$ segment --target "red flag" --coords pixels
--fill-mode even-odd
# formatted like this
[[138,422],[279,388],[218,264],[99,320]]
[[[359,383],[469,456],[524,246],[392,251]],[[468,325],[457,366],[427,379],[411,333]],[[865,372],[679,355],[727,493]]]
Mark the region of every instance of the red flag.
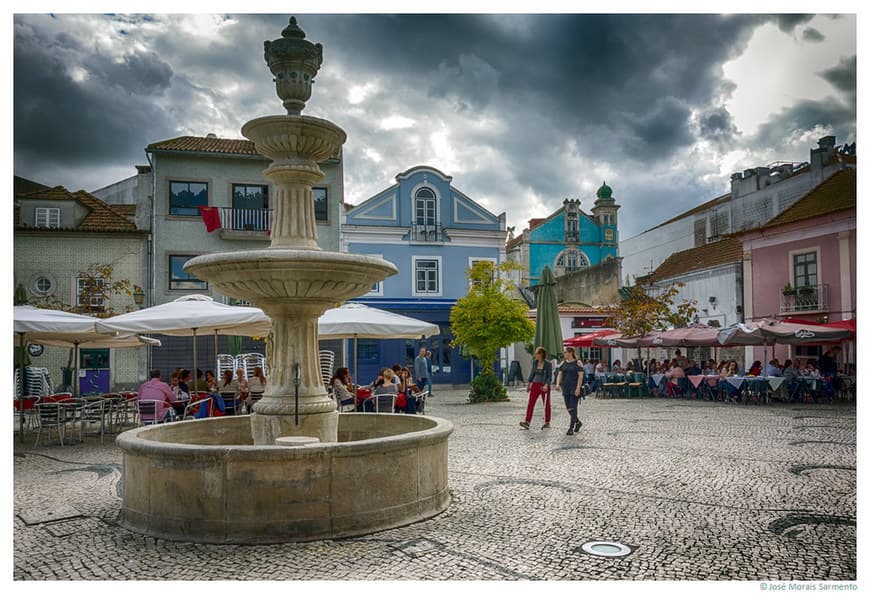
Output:
[[207,233],[221,228],[220,214],[217,207],[209,206],[196,206],[199,210],[206,227]]

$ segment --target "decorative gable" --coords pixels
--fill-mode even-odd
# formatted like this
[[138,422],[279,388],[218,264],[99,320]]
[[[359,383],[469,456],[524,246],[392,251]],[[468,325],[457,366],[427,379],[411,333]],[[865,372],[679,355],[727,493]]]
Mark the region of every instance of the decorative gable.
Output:
[[453,198],[454,221],[457,223],[480,224],[498,224],[498,219],[493,214],[486,211],[481,207],[467,198],[454,193]]
[[394,192],[383,196],[373,198],[354,208],[348,215],[348,223],[352,225],[354,220],[367,221],[397,221],[397,194]]

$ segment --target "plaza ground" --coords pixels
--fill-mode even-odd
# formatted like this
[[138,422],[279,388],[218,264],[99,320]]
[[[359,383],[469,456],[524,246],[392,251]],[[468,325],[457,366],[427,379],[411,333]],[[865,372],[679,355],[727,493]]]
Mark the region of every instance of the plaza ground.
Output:
[[[449,440],[449,481],[453,501],[442,515],[413,525],[355,538],[275,545],[206,545],[158,540],[127,531],[117,524],[122,492],[122,457],[112,438],[87,437],[83,445],[33,447],[33,435],[23,444],[15,435],[13,473],[14,580],[416,580],[855,580],[857,576],[856,530],[856,412],[855,403],[744,405],[665,399],[586,399],[580,407],[583,425],[577,436],[565,436],[568,418],[557,392],[553,400],[553,427],[542,431],[543,413],[539,404],[529,432],[518,427],[525,409],[525,391],[510,390],[511,402],[468,405],[463,390],[436,390],[425,412],[454,422],[455,429]],[[607,559],[582,552],[581,544],[601,540],[622,542],[632,550],[627,556]]]

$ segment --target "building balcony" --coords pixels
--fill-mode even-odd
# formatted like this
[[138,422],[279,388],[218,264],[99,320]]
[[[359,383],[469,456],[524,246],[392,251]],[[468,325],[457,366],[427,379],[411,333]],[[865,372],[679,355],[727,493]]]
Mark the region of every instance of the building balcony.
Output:
[[442,233],[442,227],[440,224],[432,225],[420,225],[414,224],[411,226],[410,237],[411,242],[443,242]]
[[246,239],[263,241],[269,239],[271,227],[271,209],[241,209],[226,207],[220,207],[219,212],[221,225],[220,230],[221,239]]
[[819,284],[821,285],[805,286],[794,289],[792,293],[781,295],[780,306],[780,314],[825,312],[829,310],[828,297],[829,284]]

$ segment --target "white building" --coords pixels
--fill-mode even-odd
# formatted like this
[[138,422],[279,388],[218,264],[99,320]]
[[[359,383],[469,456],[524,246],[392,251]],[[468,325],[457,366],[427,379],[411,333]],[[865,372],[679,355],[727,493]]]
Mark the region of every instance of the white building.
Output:
[[625,286],[634,284],[635,278],[650,274],[672,254],[714,242],[729,234],[750,229],[764,224],[796,202],[835,172],[855,165],[854,145],[835,147],[835,136],[827,136],[818,141],[819,147],[810,151],[810,162],[798,164],[780,162],[732,174],[730,192],[706,202],[635,236],[620,242],[619,253],[622,258],[622,274]]

